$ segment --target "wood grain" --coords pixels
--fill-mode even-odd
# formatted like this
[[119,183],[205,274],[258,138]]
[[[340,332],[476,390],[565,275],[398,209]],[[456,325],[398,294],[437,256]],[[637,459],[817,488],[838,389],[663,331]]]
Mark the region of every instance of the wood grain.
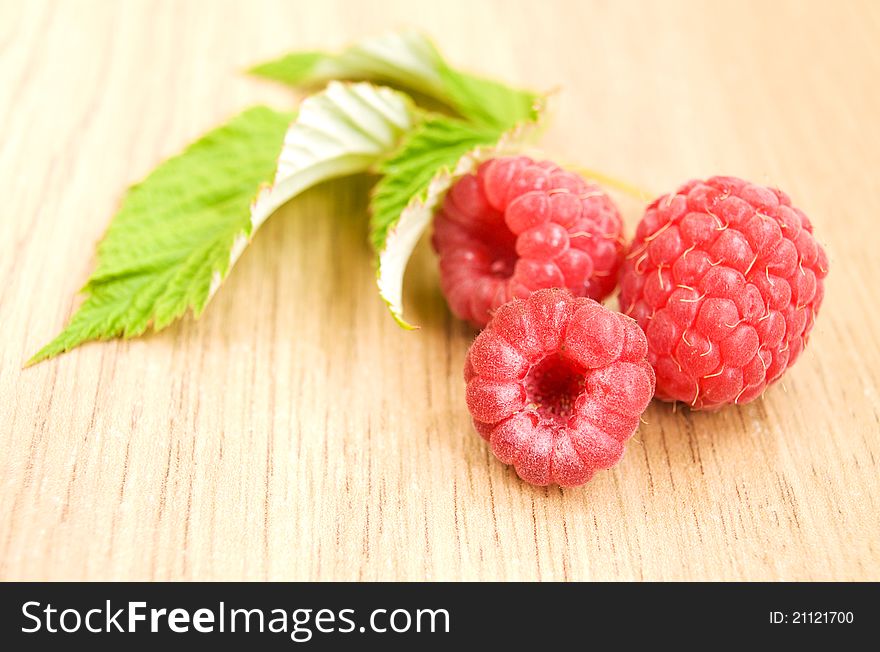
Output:
[[[158,2],[112,1],[4,2],[0,4],[0,192],[4,203],[0,257],[0,576],[4,579],[661,579],[880,580],[880,368],[879,219],[880,120],[880,2],[417,2]],[[203,131],[256,101],[287,107],[296,99],[288,92],[237,74],[247,65],[292,49],[335,45],[400,24],[428,28],[453,61],[523,84],[561,90],[543,146],[558,159],[580,162],[659,193],[693,177],[725,172],[784,187],[811,217],[832,258],[827,297],[807,352],[781,384],[751,405],[708,415],[654,403],[620,465],[578,490],[532,489],[494,459],[468,425],[460,369],[472,332],[450,317],[438,290],[432,253],[420,247],[407,279],[406,301],[421,331],[400,332],[376,295],[365,229],[367,178],[318,187],[284,208],[265,225],[203,317],[138,340],[91,345],[24,371],[21,363],[64,325],[93,263],[92,252],[124,188]],[[639,202],[620,196],[630,234],[640,215]]]

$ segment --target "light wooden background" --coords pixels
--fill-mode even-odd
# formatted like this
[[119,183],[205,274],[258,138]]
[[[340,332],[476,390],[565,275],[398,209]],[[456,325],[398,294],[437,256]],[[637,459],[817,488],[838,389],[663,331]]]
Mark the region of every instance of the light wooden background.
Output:
[[[4,579],[665,579],[880,580],[879,296],[880,196],[880,2],[860,2],[423,2],[172,2],[3,0],[0,6],[0,372],[0,576]],[[555,120],[542,143],[547,151],[662,193],[691,177],[727,172],[784,188],[811,217],[832,258],[827,298],[807,352],[781,385],[750,406],[705,415],[654,403],[620,465],[577,490],[531,488],[495,459],[468,425],[460,369],[472,332],[451,318],[439,293],[431,252],[420,248],[408,277],[407,304],[421,331],[400,332],[376,295],[365,227],[366,178],[326,185],[294,201],[266,224],[202,319],[136,341],[88,345],[59,359],[22,371],[23,361],[64,325],[93,263],[92,252],[124,188],[206,129],[254,102],[291,106],[293,94],[236,73],[249,64],[295,48],[331,46],[402,24],[427,27],[454,63],[543,89],[560,86]],[[630,234],[640,215],[639,202],[620,196]]]

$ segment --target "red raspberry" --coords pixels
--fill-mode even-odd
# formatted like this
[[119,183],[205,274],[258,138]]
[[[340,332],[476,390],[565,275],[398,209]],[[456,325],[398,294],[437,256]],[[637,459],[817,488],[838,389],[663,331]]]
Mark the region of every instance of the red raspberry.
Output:
[[617,207],[599,187],[549,162],[536,162],[526,157],[508,157],[490,160],[481,165],[476,174],[465,175],[452,186],[435,218],[432,242],[440,257],[441,288],[453,313],[479,327],[485,326],[494,310],[515,297],[525,298],[531,291],[551,287],[567,287],[576,295],[600,300],[614,290],[623,256],[622,223]]
[[804,347],[823,298],[828,262],[825,252],[813,237],[811,223],[803,212],[793,206],[785,193],[731,177],[714,177],[705,181],[691,180],[673,194],[662,196],[649,206],[637,230],[621,275],[621,308],[645,329],[649,346],[648,359],[657,373],[657,398],[684,401],[696,409],[714,409],[730,403],[743,404],[756,398],[794,363]]
[[513,464],[520,478],[535,485],[575,486],[586,483],[597,469],[608,469],[620,460],[626,440],[635,432],[641,415],[654,394],[654,372],[646,360],[647,344],[645,336],[635,321],[588,298],[577,298],[563,288],[537,291],[524,300],[516,299],[500,307],[472,345],[466,361],[467,403],[477,432],[491,443],[494,454],[504,463]]

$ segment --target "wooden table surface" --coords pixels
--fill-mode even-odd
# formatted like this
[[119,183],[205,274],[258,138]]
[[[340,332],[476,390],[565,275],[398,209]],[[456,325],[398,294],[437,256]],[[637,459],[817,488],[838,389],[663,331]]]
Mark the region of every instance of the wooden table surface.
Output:
[[[878,2],[431,2],[170,2],[105,1],[27,2],[0,2],[0,225],[0,579],[662,579],[833,580],[880,579],[880,307],[880,191],[880,6]],[[406,302],[421,331],[401,332],[377,297],[366,234],[366,177],[325,185],[298,198],[268,221],[203,316],[134,341],[93,344],[24,371],[21,364],[64,325],[94,261],[93,251],[125,187],[202,132],[254,102],[290,107],[296,98],[286,90],[238,74],[248,65],[293,49],[332,46],[405,24],[428,29],[453,62],[521,84],[561,90],[543,147],[552,156],[602,170],[660,194],[691,177],[727,173],[782,187],[810,215],[832,261],[825,302],[806,355],[761,401],[708,415],[654,403],[620,464],[580,489],[531,488],[495,459],[469,425],[460,370],[472,332],[450,316],[438,289],[434,257],[423,245],[407,277]],[[630,235],[640,215],[639,201],[618,195]]]

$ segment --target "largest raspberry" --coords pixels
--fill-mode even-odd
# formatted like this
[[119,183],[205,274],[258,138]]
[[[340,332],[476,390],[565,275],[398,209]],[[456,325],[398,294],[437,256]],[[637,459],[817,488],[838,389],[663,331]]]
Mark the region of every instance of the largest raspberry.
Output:
[[658,399],[685,401],[696,409],[712,409],[731,403],[743,404],[756,398],[794,363],[803,350],[822,301],[828,265],[826,254],[813,236],[811,223],[802,211],[792,206],[787,194],[731,177],[714,177],[704,181],[692,180],[671,194],[660,197],[649,206],[637,230],[621,275],[621,309],[635,318],[646,332],[649,346],[648,359],[656,370]]
[[494,310],[513,298],[524,298],[535,289],[565,287],[576,295],[600,300],[614,290],[623,254],[620,214],[610,198],[597,186],[549,162],[536,162],[526,157],[507,157],[490,160],[481,165],[476,174],[465,175],[452,186],[435,218],[432,242],[440,257],[441,288],[453,313],[479,327],[485,326]]

